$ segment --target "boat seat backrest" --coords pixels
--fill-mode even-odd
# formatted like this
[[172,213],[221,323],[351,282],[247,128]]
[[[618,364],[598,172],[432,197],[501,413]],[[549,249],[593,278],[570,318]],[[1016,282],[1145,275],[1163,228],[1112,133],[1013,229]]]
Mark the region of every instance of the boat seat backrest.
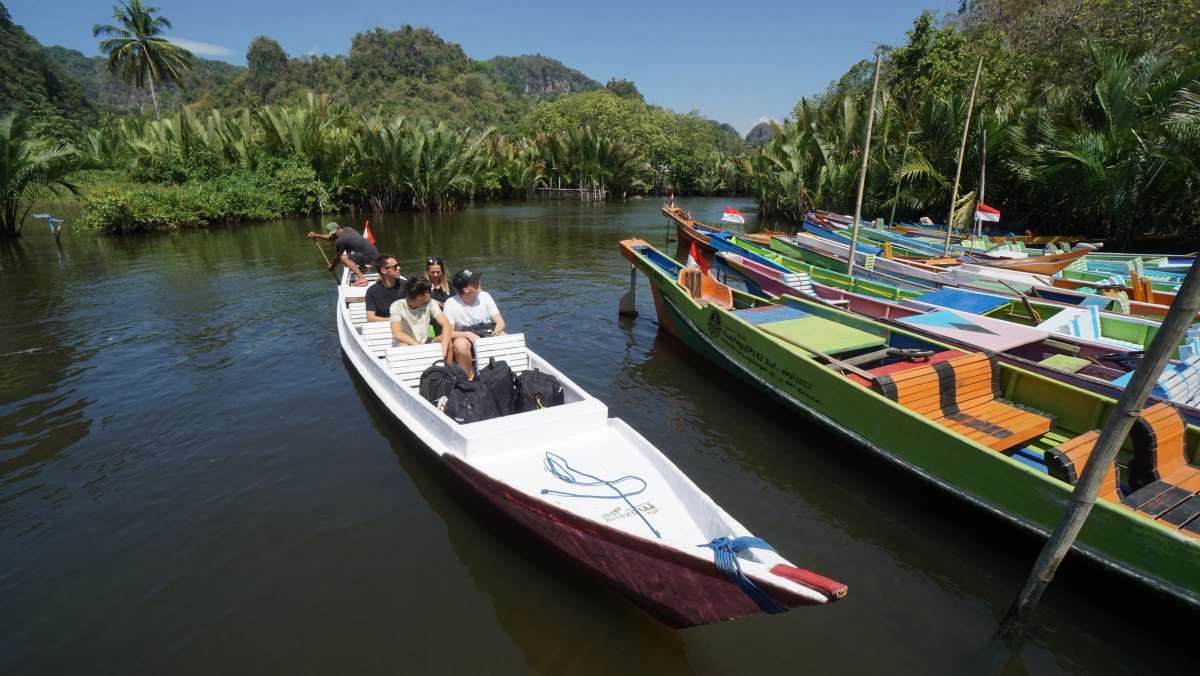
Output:
[[1001,399],[995,357],[982,353],[973,353],[959,357],[875,377],[872,383],[873,389],[908,409],[994,450],[1004,450],[1037,438],[1049,430],[1053,422],[1051,417],[1015,405]]
[[[1092,430],[1044,451],[1044,460],[1049,475],[1073,486],[1078,481],[1099,437],[1099,430]],[[1118,499],[1116,463],[1113,463],[1108,469],[1102,482],[1098,495],[1103,498],[1114,501]]]
[[698,300],[702,299],[702,277],[703,273],[700,269],[691,267],[685,267],[678,273],[678,281],[681,286],[688,291],[692,298]]
[[384,353],[389,370],[405,385],[414,389],[419,387],[421,375],[427,368],[437,361],[442,359],[443,354],[440,342],[434,342],[421,345],[394,347],[387,348]]
[[365,297],[350,297],[345,299],[346,304],[352,324],[358,325],[366,322]]
[[1130,433],[1135,455],[1128,465],[1128,483],[1132,490],[1163,479],[1188,464],[1186,453],[1186,423],[1177,408],[1161,402],[1142,410]]
[[489,337],[477,340],[475,347],[476,369],[486,367],[492,358],[498,361],[505,361],[515,375],[529,369],[529,358],[523,333]]
[[694,300],[706,301],[727,309],[733,309],[733,296],[730,288],[720,283],[698,268],[686,267],[679,272],[677,281],[689,294]]
[[365,322],[355,328],[362,335],[369,351],[376,356],[382,357],[387,349],[394,345],[391,330],[391,322],[385,321]]

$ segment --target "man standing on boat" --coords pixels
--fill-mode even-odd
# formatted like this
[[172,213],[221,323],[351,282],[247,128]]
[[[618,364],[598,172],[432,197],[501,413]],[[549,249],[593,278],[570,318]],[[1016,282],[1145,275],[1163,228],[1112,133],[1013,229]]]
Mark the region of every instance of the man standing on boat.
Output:
[[356,231],[348,227],[344,227],[334,222],[326,225],[327,235],[309,231],[306,236],[311,239],[321,239],[327,241],[333,241],[335,245],[336,257],[330,264],[330,269],[339,262],[356,275],[353,286],[365,286],[370,283],[365,277],[362,268],[368,265],[379,256],[379,252],[374,245]]
[[385,254],[376,258],[373,264],[379,275],[379,281],[368,288],[365,295],[365,305],[367,321],[372,322],[388,321],[392,304],[405,297],[402,286],[404,279],[400,272],[400,266],[394,256]]

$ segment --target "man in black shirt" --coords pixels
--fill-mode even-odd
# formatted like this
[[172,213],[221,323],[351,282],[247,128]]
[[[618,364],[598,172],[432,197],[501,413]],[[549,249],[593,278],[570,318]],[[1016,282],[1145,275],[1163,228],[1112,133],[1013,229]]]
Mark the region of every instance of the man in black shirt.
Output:
[[394,302],[405,297],[403,289],[404,278],[400,273],[399,266],[395,257],[390,255],[384,254],[375,259],[374,265],[379,274],[379,281],[368,288],[365,295],[365,305],[367,321],[371,322],[380,321],[388,321],[390,317],[389,309]]
[[310,232],[306,235],[311,239],[321,239],[335,242],[336,257],[330,267],[339,262],[356,275],[354,286],[364,286],[368,283],[361,268],[366,266],[380,255],[376,247],[356,231],[350,228],[341,226],[336,223],[328,223],[326,229],[328,234],[322,235],[315,232]]

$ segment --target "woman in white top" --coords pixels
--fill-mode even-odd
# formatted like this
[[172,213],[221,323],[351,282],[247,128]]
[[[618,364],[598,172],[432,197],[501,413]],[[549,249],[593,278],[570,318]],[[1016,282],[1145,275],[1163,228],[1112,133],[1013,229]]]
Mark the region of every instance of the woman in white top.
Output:
[[404,282],[404,297],[394,302],[389,309],[392,335],[395,342],[404,345],[419,345],[431,342],[430,329],[431,322],[437,322],[441,327],[441,334],[438,338],[442,346],[443,358],[448,361],[452,358],[453,350],[452,345],[453,329],[449,320],[432,300],[430,282],[424,278],[414,277]]
[[446,300],[443,307],[443,313],[453,327],[453,349],[455,361],[467,372],[469,378],[474,378],[473,363],[473,343],[481,336],[497,336],[505,334],[505,322],[490,294],[481,290],[480,281],[481,275],[465,269],[454,274],[452,285],[458,294]]

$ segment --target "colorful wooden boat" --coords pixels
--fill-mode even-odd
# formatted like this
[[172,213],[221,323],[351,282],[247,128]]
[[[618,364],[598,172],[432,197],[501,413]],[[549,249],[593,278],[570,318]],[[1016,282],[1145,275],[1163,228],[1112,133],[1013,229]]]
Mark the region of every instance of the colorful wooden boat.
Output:
[[[1041,328],[954,309],[903,301],[897,302],[841,289],[814,281],[808,274],[774,267],[738,254],[723,251],[716,254],[717,269],[734,274],[752,294],[769,299],[791,295],[820,300],[864,316],[941,340],[961,349],[988,350],[1015,366],[1114,398],[1118,397],[1140,361],[1139,353],[1114,352],[1112,346]],[[1165,368],[1153,395],[1157,399],[1174,403],[1191,425],[1200,422],[1200,357],[1189,347],[1187,359],[1174,361]]]
[[[675,223],[677,227],[686,229],[690,233],[690,238],[700,243],[702,249],[706,250],[706,236],[711,233],[728,231],[727,229],[710,225],[693,218],[681,208],[672,204],[663,205],[662,211],[671,222]],[[780,231],[764,230],[757,233],[740,233],[743,238],[761,245],[766,246],[772,236],[779,234],[787,234]]]
[[565,404],[464,425],[453,421],[417,393],[421,373],[442,356],[440,344],[393,347],[388,322],[366,322],[363,299],[367,288],[348,285],[348,274],[338,289],[335,317],[342,349],[361,379],[393,417],[427,447],[463,488],[482,497],[490,507],[584,570],[615,587],[648,612],[672,627],[686,627],[808,605],[823,605],[845,596],[846,586],[797,567],[767,547],[696,486],[665,455],[621,420],[607,417],[607,407],[526,346],[522,334],[483,338],[476,343],[476,356],[481,367],[492,358],[503,359],[516,374],[532,368],[558,377],[565,391]]
[[[695,299],[687,279],[701,272],[685,270],[642,240],[620,242],[621,255],[648,277],[660,325],[706,358],[880,455],[955,495],[1044,536],[1058,523],[1077,479],[1115,402],[1111,399],[995,361],[985,353],[960,351],[946,344],[818,303],[789,296],[775,303],[732,292],[722,301]],[[1117,464],[1109,468],[1100,497],[1074,547],[1078,552],[1161,591],[1200,606],[1200,467],[1197,463],[1200,429],[1186,425],[1176,409],[1159,403],[1144,410]]]

